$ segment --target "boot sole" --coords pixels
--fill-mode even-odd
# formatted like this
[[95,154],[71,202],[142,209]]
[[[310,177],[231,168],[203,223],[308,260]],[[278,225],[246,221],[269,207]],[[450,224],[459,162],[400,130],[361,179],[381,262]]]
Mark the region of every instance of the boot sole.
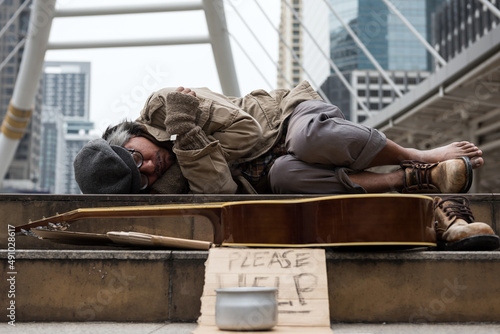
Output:
[[460,192],[463,193],[467,193],[469,190],[472,184],[473,178],[472,164],[469,157],[462,157],[460,158],[464,161],[465,167],[466,180],[467,180],[462,189]]
[[500,246],[500,239],[497,235],[487,234],[480,235],[476,235],[464,238],[455,242],[450,243],[440,242],[438,240],[437,246],[437,250],[450,251],[489,251],[498,249]]

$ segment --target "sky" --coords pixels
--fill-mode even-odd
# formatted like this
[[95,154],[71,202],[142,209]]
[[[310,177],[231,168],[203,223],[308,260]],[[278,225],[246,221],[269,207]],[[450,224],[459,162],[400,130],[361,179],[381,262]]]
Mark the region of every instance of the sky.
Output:
[[[45,61],[76,61],[91,62],[90,118],[95,124],[95,134],[100,135],[107,126],[115,124],[125,119],[136,119],[146,99],[153,91],[166,87],[208,87],[214,91],[222,93],[210,44],[165,46],[61,50],[47,50]],[[276,66],[278,51],[278,37],[275,28],[279,26],[280,0],[275,0],[225,0],[225,9],[232,50],[241,94],[243,95],[255,89],[274,89],[276,84]],[[49,42],[127,39],[134,38],[196,36],[208,34],[205,16],[201,11],[141,14],[55,18],[52,25]],[[135,5],[142,3],[175,2],[182,1],[156,0],[114,0],[57,0],[57,8],[78,8]],[[256,4],[256,1],[263,8],[274,25],[271,25]],[[246,25],[250,26],[254,34],[260,38],[258,43]],[[240,18],[238,13],[243,16],[246,24]]]

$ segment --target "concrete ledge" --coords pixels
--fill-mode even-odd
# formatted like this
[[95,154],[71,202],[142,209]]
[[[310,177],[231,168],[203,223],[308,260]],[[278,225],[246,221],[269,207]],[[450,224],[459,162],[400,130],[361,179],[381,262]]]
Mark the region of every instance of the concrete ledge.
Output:
[[[116,260],[149,260],[154,261],[161,260],[165,261],[170,260],[201,260],[205,261],[208,257],[208,251],[161,250],[89,250],[85,251],[79,250],[19,250],[15,252],[16,260],[59,260],[63,259],[78,260],[107,260],[111,259]],[[384,251],[376,252],[373,248],[371,252],[326,251],[326,261],[366,261],[370,262],[377,261],[403,261],[407,262],[418,261],[423,261],[430,262],[437,261],[458,262],[469,261],[500,261],[500,249],[496,251],[463,252],[441,251],[432,251],[412,250],[388,252]],[[0,258],[7,259],[7,250],[0,250]]]
[[[209,252],[199,251],[134,251],[18,250],[15,254],[15,291],[16,320],[20,322],[39,321],[75,322],[88,321],[137,322],[195,322],[199,315],[200,301],[204,283],[204,265]],[[445,252],[415,251],[366,253],[362,252],[335,252],[327,250],[327,272],[329,285],[330,317],[332,322],[365,323],[379,323],[500,322],[500,252]],[[0,254],[3,272],[8,274],[7,251],[3,250]],[[7,296],[9,288],[8,284],[1,284],[0,295]]]
[[[204,264],[209,253],[197,251],[167,251],[118,249],[114,247],[71,246],[19,235],[16,239],[15,269],[8,269],[7,250],[0,251],[3,271],[7,277],[15,276],[15,299],[17,321],[68,322],[99,321],[124,322],[195,322],[199,315],[200,299],[204,283]],[[500,252],[443,252],[421,251],[379,252],[374,250],[362,252],[352,252],[327,249],[327,273],[328,277],[331,321],[352,323],[365,322],[371,323],[500,322]],[[7,232],[7,225],[19,225],[35,219],[80,208],[178,203],[197,203],[268,199],[284,199],[314,197],[310,195],[245,195],[181,195],[104,196],[82,195],[0,195],[0,228]],[[212,230],[209,222],[198,219],[177,217],[168,219],[123,219],[110,225],[110,221],[102,220],[90,224],[84,221],[71,224],[75,231],[103,233],[112,226],[118,230],[134,231],[210,241]],[[500,232],[500,197],[496,194],[468,194],[476,221],[482,221],[493,227],[496,232]],[[5,283],[0,285],[0,295],[7,296],[11,286]],[[7,233],[0,233],[0,242],[3,249],[7,249]],[[9,297],[2,305],[8,307]]]
[[389,261],[412,262],[416,261],[421,262],[440,262],[444,261],[448,262],[479,261],[500,261],[500,250],[494,251],[463,252],[441,251],[430,251],[409,250],[405,251],[385,252],[336,252],[332,251],[326,253],[327,262],[334,261],[365,261],[369,262],[378,261]]
[[[119,333],[124,334],[190,334],[197,326],[197,324],[191,323],[121,323],[99,322],[92,322],[90,323],[19,323],[14,327],[9,329],[9,333],[33,334],[51,334],[55,333],[82,334],[94,333],[109,334]],[[331,325],[334,334],[358,334],[362,333],[393,334],[409,333],[416,334],[426,334],[430,333],[437,334],[488,334],[500,332],[500,324],[483,323],[455,324],[363,324],[356,324],[336,323]]]
[[[126,206],[155,205],[169,204],[222,202],[248,200],[283,199],[314,197],[310,195],[160,195],[32,195],[0,194],[0,231],[7,231],[9,225],[15,226],[25,224],[32,220],[36,220],[81,208],[88,208]],[[142,218],[112,219],[94,219],[91,224],[88,220],[82,220],[72,223],[69,230],[74,231],[96,233],[105,233],[109,231],[130,231],[148,233],[183,238],[211,241],[213,240],[213,231],[212,226],[208,219],[200,217],[155,217],[146,219]],[[33,238],[23,238],[19,237],[16,241],[16,249],[81,249],[88,250],[90,246],[65,245]],[[7,248],[7,233],[0,233],[0,247]],[[116,247],[101,247],[97,249],[116,249]]]
[[[161,250],[116,250],[112,251],[106,250],[90,250],[86,251],[72,250],[22,250],[16,252],[16,260],[98,260],[123,260],[156,261],[181,260],[206,260],[208,255],[208,251],[183,251]],[[5,258],[5,252],[0,251],[0,257]]]
[[415,253],[353,254],[328,254],[327,267],[329,287],[330,311],[332,321],[349,322],[403,322],[407,323],[500,321],[500,300],[496,297],[500,292],[500,283],[498,279],[500,272],[500,252],[415,252]]
[[[198,203],[219,202],[251,200],[288,199],[319,197],[311,195],[177,195],[67,195],[18,195],[0,194],[0,231],[7,231],[7,225],[15,226],[25,224],[30,221],[81,208],[142,205],[152,205],[182,203]],[[83,232],[104,233],[111,230],[118,231],[131,231],[163,235],[175,237],[211,241],[213,240],[213,231],[211,223],[206,218],[196,217],[162,217],[157,218],[98,219],[90,221],[83,220],[72,223],[69,230]],[[482,221],[490,225],[498,234],[500,230],[500,196],[496,194],[464,194],[471,202],[471,208],[477,221]],[[33,238],[23,238],[19,237],[16,241],[16,249],[76,249],[88,250],[90,246],[64,245]],[[7,248],[7,233],[0,233],[0,247]],[[98,249],[116,249],[116,247],[99,247]]]

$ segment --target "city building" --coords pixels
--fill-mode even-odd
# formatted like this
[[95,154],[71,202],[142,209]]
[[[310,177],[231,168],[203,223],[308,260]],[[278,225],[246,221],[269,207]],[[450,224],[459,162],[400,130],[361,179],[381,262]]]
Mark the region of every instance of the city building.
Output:
[[[329,0],[331,5],[343,20],[354,32],[382,67],[386,70],[393,71],[431,71],[433,62],[431,57],[424,47],[404,24],[387,6],[383,1],[357,0]],[[374,65],[357,45],[337,18],[331,14],[330,19],[331,57],[341,71],[375,69]],[[430,41],[432,16],[439,4],[446,0],[406,0],[391,2],[404,16],[423,37]]]
[[40,162],[40,172],[42,176],[40,180],[40,188],[49,193],[61,193],[60,189],[57,189],[56,186],[63,183],[58,179],[61,175],[59,171],[64,170],[64,155],[58,153],[61,152],[65,152],[64,127],[64,118],[60,110],[56,108],[48,108],[44,107],[42,110],[42,137],[41,150],[43,153]]
[[[307,2],[302,0],[289,0],[282,3],[280,30],[278,87],[291,88],[303,80],[309,80],[313,86],[323,97],[341,108],[347,118],[356,122],[361,122],[394,101],[398,96],[391,86],[378,71],[367,55],[360,48],[341,22],[324,1]],[[381,1],[359,0],[328,0],[334,11],[352,30],[403,94],[426,78],[435,66],[433,58],[421,43],[395,14]],[[419,33],[429,41],[432,34],[431,20],[436,10],[445,0],[433,1],[408,0],[391,2],[403,14]],[[331,66],[329,60],[323,56],[327,55],[358,96],[354,96]]]
[[325,81],[330,72],[328,60],[325,56],[329,56],[328,10],[325,4],[321,1],[288,0],[285,2],[281,2],[281,14],[279,31],[281,35],[279,44],[278,69],[277,87],[291,89],[304,80],[308,80],[316,89],[320,88],[321,83]]
[[[29,21],[30,10],[25,1],[17,0],[5,0],[0,7],[0,117],[4,119],[13,93],[17,75],[20,67]],[[39,169],[41,124],[41,95],[37,94],[35,101],[31,121],[26,129],[26,133],[19,143],[16,153],[6,174],[2,191],[25,192],[38,191],[38,183],[40,175]]]
[[73,162],[76,155],[87,142],[96,137],[90,134],[94,124],[89,121],[90,77],[90,62],[45,62],[43,70],[43,102],[42,135],[43,139],[42,156],[40,166],[42,174],[41,186],[51,193],[66,194],[79,194],[80,190],[74,178]]
[[[355,122],[361,122],[393,102],[398,96],[391,85],[387,83],[380,73],[375,70],[353,70],[342,73],[358,96],[357,101],[347,88],[335,74],[330,75],[321,87],[332,103],[339,107],[347,118]],[[404,94],[429,76],[430,71],[386,71],[388,75],[398,89]],[[358,100],[362,102],[370,112],[369,114],[359,105]]]
[[[357,0],[329,0],[331,5],[344,22],[354,31],[356,35],[403,94],[426,78],[434,68],[434,62],[431,56],[421,43],[395,14],[381,1]],[[347,118],[356,122],[361,122],[394,101],[398,97],[393,89],[377,70],[375,66],[361,49],[336,16],[330,14],[330,50],[331,58],[358,95],[358,100],[350,93],[336,73],[332,73],[321,87],[333,103],[339,106]],[[392,3],[423,37],[431,41],[431,21],[436,9],[444,0],[438,1],[406,0]],[[360,106],[360,100],[370,112],[368,113]]]
[[[496,16],[485,6],[477,0],[451,0],[442,4],[437,10],[432,19],[432,44],[434,47],[446,61],[451,59],[491,30],[499,24],[500,19]],[[500,8],[500,1],[490,1],[495,7]]]

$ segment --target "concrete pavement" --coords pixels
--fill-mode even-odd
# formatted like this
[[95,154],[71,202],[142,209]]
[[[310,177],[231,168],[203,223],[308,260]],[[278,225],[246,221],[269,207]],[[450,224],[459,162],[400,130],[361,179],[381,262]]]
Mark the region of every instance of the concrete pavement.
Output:
[[[109,334],[113,333],[128,334],[188,334],[196,328],[197,323],[127,323],[93,322],[69,323],[60,322],[58,323],[17,323],[15,327],[10,326],[5,323],[0,326],[0,333],[47,334],[61,333],[76,334]],[[410,324],[400,323],[398,324],[332,324],[331,328],[334,334],[424,334],[432,333],[435,334],[487,334],[500,333],[500,324],[473,323],[455,324],[442,323],[438,324]]]

